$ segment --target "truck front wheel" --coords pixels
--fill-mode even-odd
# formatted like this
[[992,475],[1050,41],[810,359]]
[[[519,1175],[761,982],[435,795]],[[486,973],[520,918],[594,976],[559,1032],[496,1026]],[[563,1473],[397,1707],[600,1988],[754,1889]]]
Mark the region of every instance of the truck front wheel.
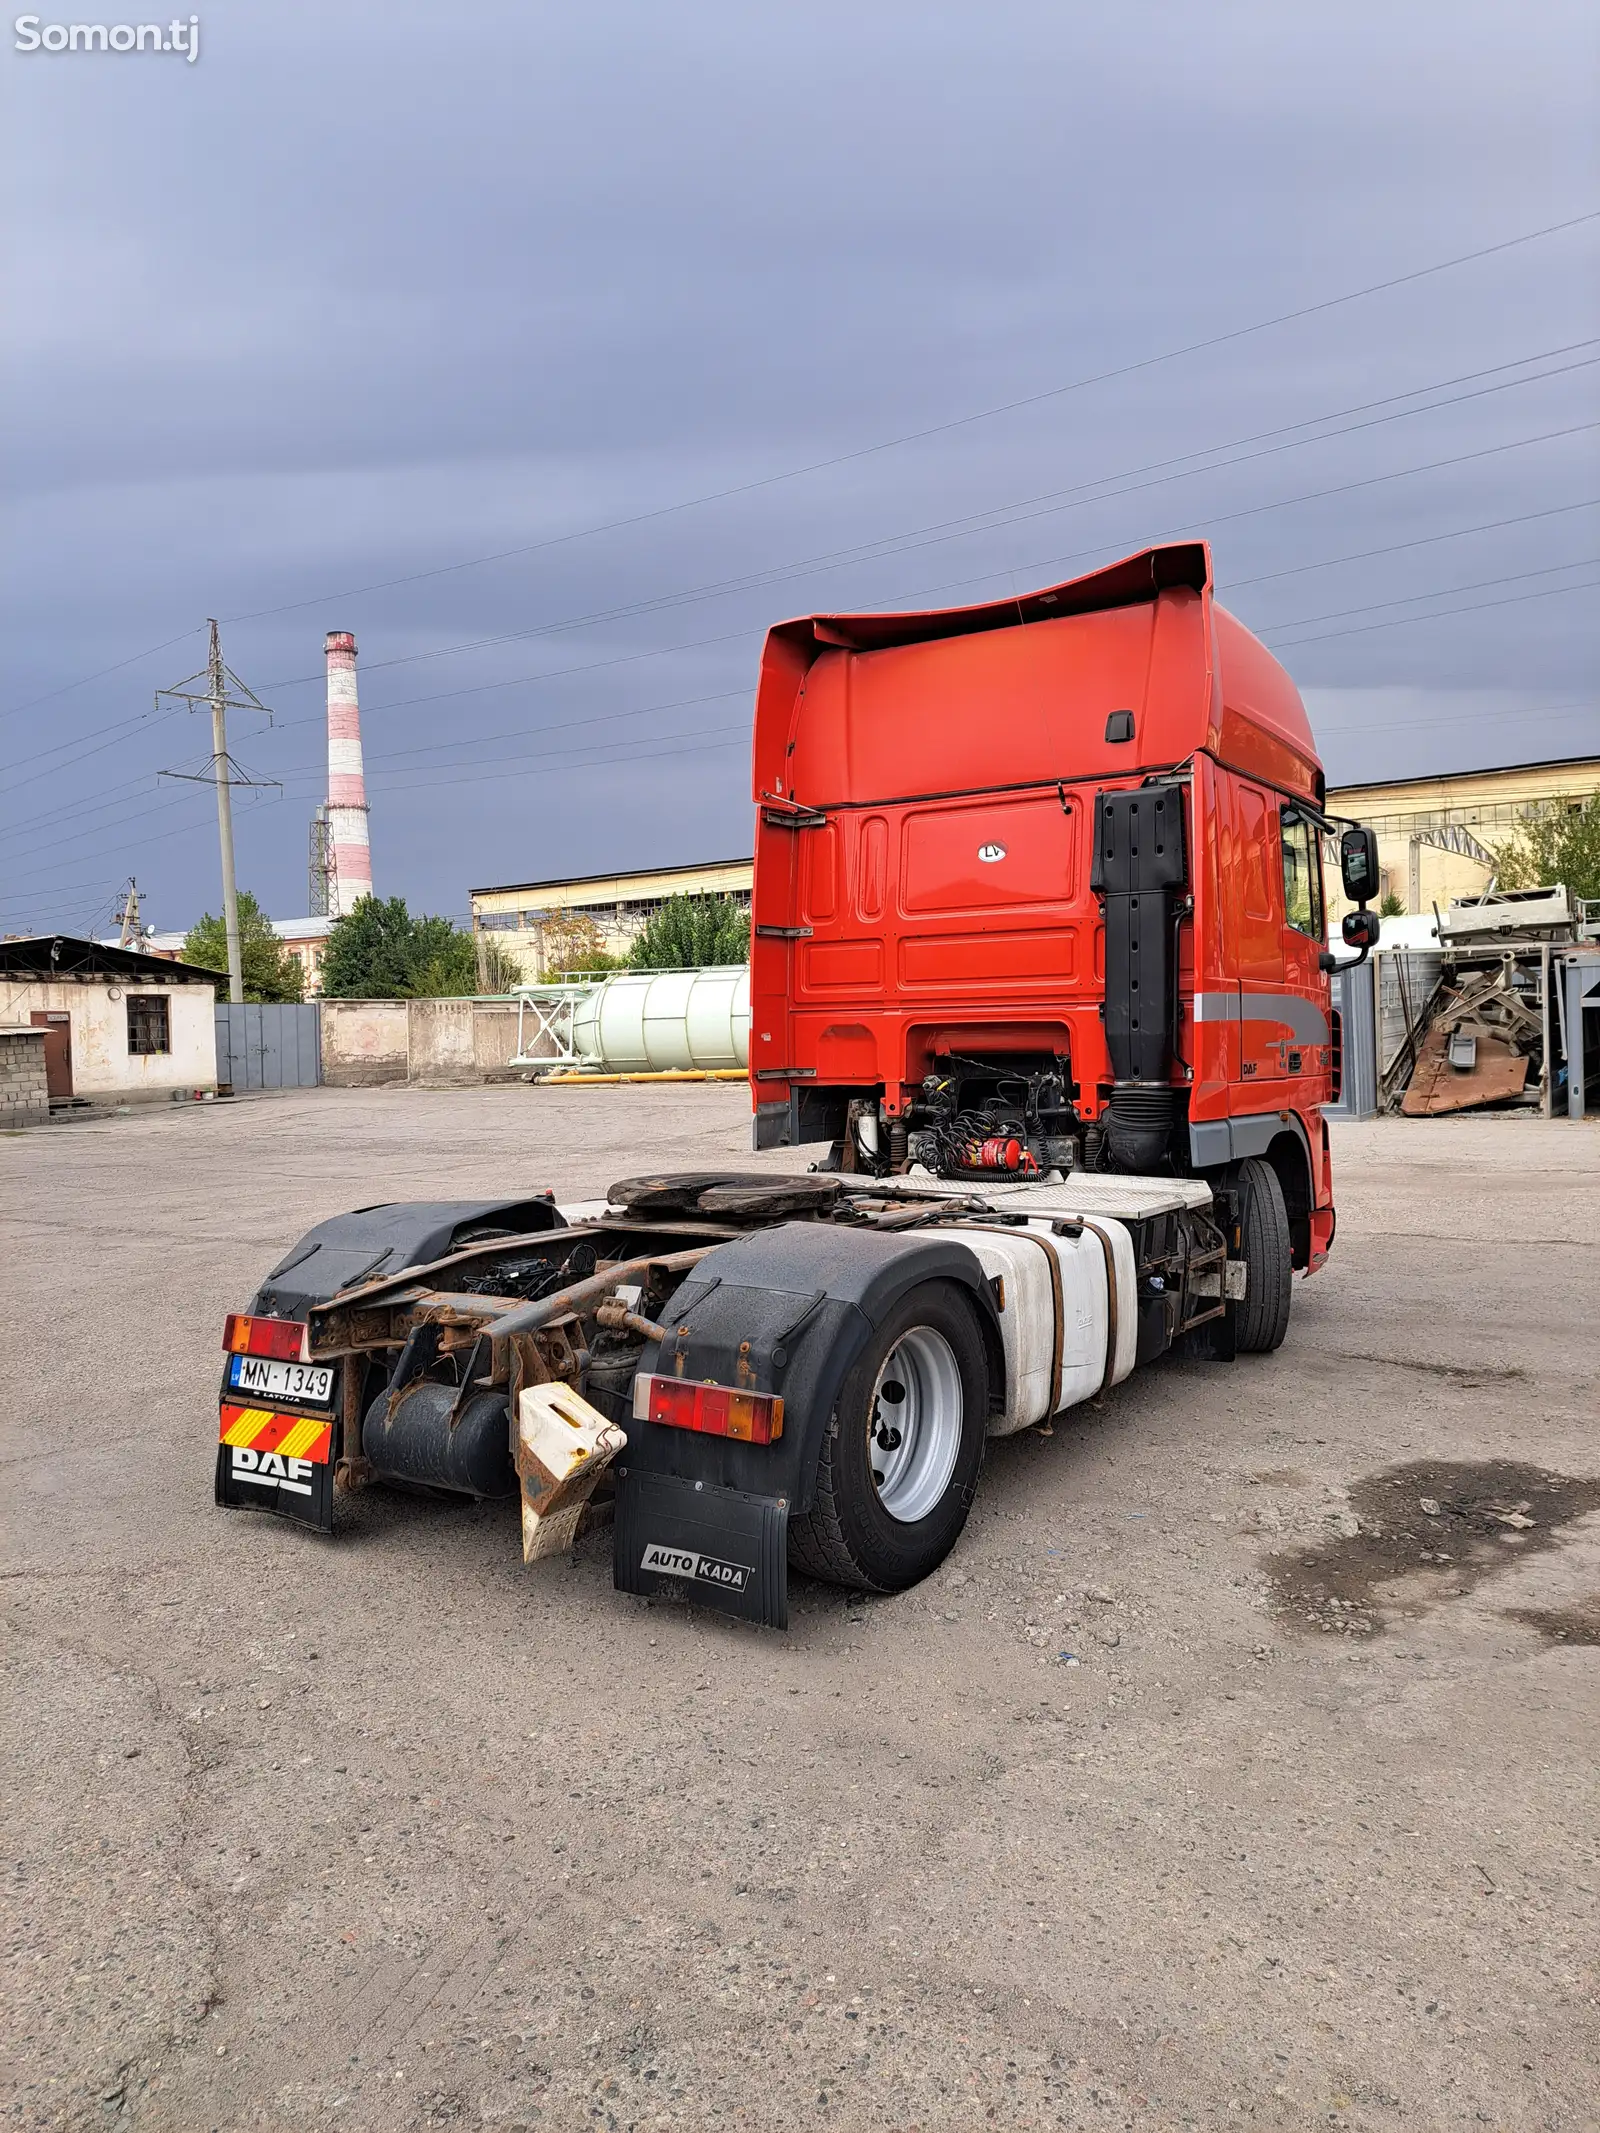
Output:
[[1246,1295],[1235,1307],[1234,1339],[1239,1352],[1270,1352],[1280,1347],[1288,1328],[1292,1288],[1292,1252],[1289,1222],[1282,1186],[1275,1168],[1263,1158],[1248,1158],[1239,1165],[1237,1184],[1238,1236],[1233,1251],[1246,1265]]
[[902,1590],[928,1575],[944,1559],[963,1528],[983,1457],[988,1412],[988,1372],[983,1341],[971,1307],[956,1285],[931,1281],[914,1290],[887,1318],[848,1375],[824,1435],[813,1509],[790,1524],[790,1558],[801,1571],[841,1585],[885,1592]]

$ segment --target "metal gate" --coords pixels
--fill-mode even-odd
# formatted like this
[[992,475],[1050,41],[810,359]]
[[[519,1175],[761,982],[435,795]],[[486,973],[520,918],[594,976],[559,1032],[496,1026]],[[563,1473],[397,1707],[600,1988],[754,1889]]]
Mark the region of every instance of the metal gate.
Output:
[[322,1082],[320,1006],[316,1003],[216,1003],[215,1016],[218,1082],[239,1090],[317,1086]]

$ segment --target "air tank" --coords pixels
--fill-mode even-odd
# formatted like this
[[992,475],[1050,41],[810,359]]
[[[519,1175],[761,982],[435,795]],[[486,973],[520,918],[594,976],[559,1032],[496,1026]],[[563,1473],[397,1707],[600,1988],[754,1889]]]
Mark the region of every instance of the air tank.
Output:
[[574,1006],[571,1030],[572,1048],[586,1064],[612,1072],[744,1070],[748,1062],[749,1018],[749,970],[745,964],[657,973],[621,973],[607,979]]

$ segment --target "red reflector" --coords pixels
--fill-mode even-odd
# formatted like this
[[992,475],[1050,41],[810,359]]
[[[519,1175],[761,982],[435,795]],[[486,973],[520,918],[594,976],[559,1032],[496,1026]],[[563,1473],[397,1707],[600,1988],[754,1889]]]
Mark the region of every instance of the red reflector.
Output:
[[651,1376],[635,1381],[635,1415],[660,1424],[762,1445],[773,1443],[782,1436],[783,1401],[780,1396],[660,1376]]
[[238,1314],[229,1314],[225,1324],[224,1352],[251,1355],[289,1361],[309,1361],[308,1326],[304,1323]]

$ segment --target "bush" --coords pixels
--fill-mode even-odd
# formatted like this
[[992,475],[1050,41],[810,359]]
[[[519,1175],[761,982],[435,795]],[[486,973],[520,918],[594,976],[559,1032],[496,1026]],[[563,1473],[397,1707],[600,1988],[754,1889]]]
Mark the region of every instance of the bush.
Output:
[[[237,893],[238,917],[245,999],[258,1002],[298,1002],[303,998],[304,973],[299,962],[278,937],[254,895],[246,889]],[[228,965],[225,919],[208,913],[187,933],[180,958],[185,964],[227,977]]]
[[628,960],[635,969],[683,969],[748,962],[750,950],[750,913],[729,895],[693,896],[685,894],[671,897],[651,916],[632,947]]

